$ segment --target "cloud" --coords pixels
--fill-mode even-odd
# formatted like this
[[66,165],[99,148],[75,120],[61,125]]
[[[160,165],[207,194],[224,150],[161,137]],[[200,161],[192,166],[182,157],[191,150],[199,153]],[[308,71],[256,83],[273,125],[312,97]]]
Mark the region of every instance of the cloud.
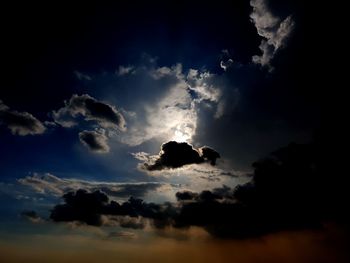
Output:
[[75,193],[69,193],[64,196],[65,204],[56,206],[53,211],[51,217],[55,221],[62,221],[79,220],[88,224],[102,225],[101,221],[89,221],[89,218],[99,218],[104,215],[127,216],[133,218],[143,217],[150,220],[155,228],[163,228],[168,225],[177,228],[187,228],[193,226],[201,227],[214,236],[224,238],[251,238],[282,231],[289,231],[299,229],[311,229],[320,228],[324,222],[344,222],[348,218],[344,208],[348,206],[347,189],[343,186],[339,186],[337,181],[333,182],[324,173],[324,149],[320,149],[322,144],[314,143],[310,144],[291,144],[274,152],[269,156],[252,164],[255,169],[251,182],[238,186],[233,189],[225,185],[210,191],[206,190],[197,193],[186,190],[176,193],[177,202],[160,204],[148,203],[140,199],[131,197],[128,201],[120,204],[113,201],[109,202],[105,194],[98,192],[91,193],[81,190]]
[[79,138],[80,140],[90,151],[98,153],[108,153],[110,149],[107,143],[108,138],[107,137],[104,133],[105,132],[102,133],[94,131],[83,131],[79,133]]
[[81,116],[85,122],[94,122],[98,124],[98,127],[93,131],[84,130],[79,133],[79,138],[82,144],[94,153],[109,153],[110,148],[107,142],[108,140],[107,134],[112,133],[116,133],[120,131],[126,131],[126,123],[124,117],[114,106],[97,100],[87,94],[79,95],[73,94],[69,101],[65,101],[65,107],[51,113],[55,123],[67,128],[76,126],[81,118]]
[[127,75],[128,74],[132,74],[134,69],[134,67],[132,66],[121,66],[123,65],[119,66],[118,70],[116,70],[116,74],[119,76]]
[[124,231],[113,231],[108,234],[108,238],[114,238],[131,239],[135,239],[137,238],[137,234],[132,232]]
[[19,112],[11,109],[7,106],[0,100],[0,124],[4,125],[11,130],[12,134],[21,136],[32,135],[43,134],[46,129],[43,123],[36,118],[31,114],[27,112]]
[[280,231],[300,229],[309,229],[320,228],[324,222],[342,222],[346,217],[344,209],[348,203],[346,195],[347,190],[336,182],[332,182],[324,173],[324,165],[322,159],[324,149],[319,149],[321,145],[315,143],[311,144],[291,144],[274,152],[268,157],[254,163],[254,174],[251,182],[232,189],[226,186],[209,191],[204,191],[200,193],[182,192],[176,194],[179,201],[188,200],[182,204],[174,223],[176,227],[195,226],[202,226],[212,235],[220,237],[241,238],[254,237]]
[[74,75],[80,80],[82,80],[91,81],[92,79],[92,77],[88,75],[78,71],[74,71]]
[[[193,148],[190,144],[184,142],[180,143],[175,141],[169,141],[169,142],[162,144],[160,153],[158,157],[154,158],[155,157],[149,158],[155,161],[151,163],[145,162],[143,166],[148,171],[168,169],[171,168],[178,168],[190,164],[197,164],[209,161],[211,165],[215,165],[217,157],[218,159],[221,156],[214,150],[206,146],[202,147],[197,150]],[[146,159],[143,154],[140,158],[139,154],[135,156],[142,159]]]
[[75,191],[79,189],[86,189],[90,191],[95,191],[100,190],[112,197],[124,198],[129,196],[142,197],[146,195],[149,191],[155,191],[165,185],[164,183],[152,182],[124,183],[97,182],[91,181],[87,181],[75,179],[66,179],[60,178],[48,173],[41,175],[36,173],[31,176],[27,176],[24,178],[18,179],[18,184],[26,186],[32,188],[35,192],[41,194],[57,196],[61,196],[66,193],[70,191]]
[[[136,146],[153,139],[159,142],[172,140],[184,142],[191,142],[196,131],[198,121],[198,113],[202,107],[211,108],[214,115],[221,98],[220,88],[214,80],[218,76],[206,70],[199,71],[192,69],[185,71],[180,63],[169,67],[165,66],[159,67],[153,63],[145,65],[133,66],[132,74],[125,75],[123,78],[114,76],[115,80],[119,86],[125,85],[125,97],[123,108],[130,108],[135,113],[131,116],[124,114],[128,124],[128,132],[119,135],[118,137],[121,142],[132,146]],[[135,86],[131,94],[127,85]],[[221,110],[217,110],[222,112],[223,105],[220,105]]]
[[233,60],[231,59],[226,60],[228,61],[220,61],[220,67],[225,71],[230,67],[232,66],[233,62]]
[[41,223],[45,221],[45,220],[40,217],[35,211],[24,211],[22,212],[21,213],[21,217],[22,217],[28,220],[33,223]]
[[277,51],[284,46],[294,27],[294,22],[291,16],[288,17],[281,21],[281,18],[274,16],[270,11],[267,5],[266,0],[251,0],[249,4],[253,7],[253,11],[250,15],[250,17],[255,26],[257,30],[258,34],[264,38],[261,42],[259,47],[262,52],[260,56],[256,55],[252,57],[252,61],[255,63],[268,68],[270,71],[274,69],[273,68],[270,63]]
[[[143,223],[136,218],[142,217],[154,219],[153,223],[157,227],[162,227],[168,224],[167,221],[174,208],[169,204],[159,205],[152,203],[145,203],[143,200],[130,197],[129,200],[121,204],[114,201],[110,201],[107,195],[99,191],[90,192],[81,189],[75,192],[70,192],[62,196],[65,202],[64,204],[56,205],[51,212],[50,219],[57,222],[67,222],[78,221],[89,225],[100,226],[106,223],[104,215],[121,216],[127,216],[124,220],[117,217],[113,218],[120,222],[120,226],[131,228],[143,228]],[[109,219],[106,225],[110,224]],[[135,219],[130,221],[130,218],[134,218]]]
[[176,197],[178,201],[189,200],[193,200],[197,198],[199,194],[188,191],[184,191],[182,192],[178,192],[176,193]]
[[199,152],[202,158],[206,161],[210,162],[211,165],[215,165],[218,158],[220,158],[220,154],[211,148],[207,146],[202,146],[204,147],[199,148]]
[[52,115],[55,122],[59,124],[64,127],[71,127],[77,125],[76,120],[78,116],[82,116],[85,121],[93,121],[99,124],[103,128],[109,128],[122,131],[126,131],[126,125],[125,120],[122,114],[113,106],[109,104],[99,101],[92,97],[87,94],[79,95],[73,94],[69,101],[65,101],[65,106],[56,111],[53,111]]

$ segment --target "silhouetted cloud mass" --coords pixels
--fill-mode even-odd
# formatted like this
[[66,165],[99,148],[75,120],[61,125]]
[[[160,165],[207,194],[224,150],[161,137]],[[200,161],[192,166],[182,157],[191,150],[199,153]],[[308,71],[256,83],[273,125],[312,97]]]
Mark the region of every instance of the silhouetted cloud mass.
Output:
[[144,162],[144,168],[149,171],[166,169],[169,168],[178,168],[190,164],[198,164],[207,161],[212,165],[216,165],[216,159],[220,157],[219,153],[209,147],[205,146],[198,149],[194,149],[189,143],[183,142],[170,141],[161,145],[161,150],[159,155],[153,163]]
[[[323,222],[345,220],[346,191],[343,186],[336,187],[337,183],[329,181],[322,171],[324,153],[319,143],[305,144],[297,144],[293,143],[274,152],[268,157],[254,163],[254,174],[251,182],[232,189],[226,186],[209,191],[208,190],[197,193],[187,191],[175,193],[179,203],[173,204],[168,203],[162,204],[147,203],[142,200],[131,197],[128,201],[121,204],[113,201],[109,202],[106,194],[98,191],[90,193],[81,190],[64,195],[65,204],[56,206],[52,211],[51,218],[55,221],[70,221],[77,220],[93,225],[101,225],[100,215],[118,215],[151,219],[155,227],[172,226],[178,228],[185,228],[191,226],[203,227],[214,236],[225,238],[242,238],[253,237],[284,230],[317,228],[321,227]],[[185,149],[188,145],[182,145]]]

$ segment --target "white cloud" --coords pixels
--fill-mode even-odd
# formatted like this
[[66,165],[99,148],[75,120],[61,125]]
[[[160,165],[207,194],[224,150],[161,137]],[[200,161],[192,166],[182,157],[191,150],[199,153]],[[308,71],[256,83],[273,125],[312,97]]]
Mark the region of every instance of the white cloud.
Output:
[[250,16],[252,21],[257,29],[258,34],[264,38],[261,43],[259,47],[262,52],[260,56],[256,55],[252,57],[252,61],[257,64],[268,67],[270,71],[274,69],[270,64],[271,59],[272,59],[277,51],[285,45],[287,39],[291,33],[294,27],[294,22],[291,16],[288,17],[281,21],[281,18],[274,16],[269,10],[265,0],[251,0],[249,4],[253,7],[253,11]]

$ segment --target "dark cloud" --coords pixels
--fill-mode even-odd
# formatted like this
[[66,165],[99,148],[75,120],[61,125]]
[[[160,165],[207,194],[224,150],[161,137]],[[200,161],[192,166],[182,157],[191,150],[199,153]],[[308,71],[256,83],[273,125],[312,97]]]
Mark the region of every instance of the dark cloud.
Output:
[[102,224],[101,215],[104,211],[108,204],[108,197],[103,192],[97,191],[90,193],[84,190],[79,190],[75,193],[71,192],[63,195],[63,199],[65,200],[65,204],[55,206],[51,213],[50,218],[55,221],[63,221],[67,222],[74,221],[78,221],[83,222],[89,225],[95,225],[97,226]]
[[53,111],[53,117],[56,122],[61,125],[65,127],[70,127],[76,125],[75,119],[80,115],[83,116],[86,121],[96,121],[101,127],[106,128],[112,128],[120,130],[125,130],[125,121],[123,115],[113,106],[103,102],[99,101],[92,97],[87,94],[79,95],[74,94],[70,99],[71,100],[65,102],[65,107],[61,108],[57,111]]
[[194,193],[190,191],[184,191],[182,192],[178,192],[176,193],[176,197],[178,201],[189,200],[193,200],[197,198],[198,196],[198,194],[196,193]]
[[12,134],[17,135],[23,136],[30,135],[35,135],[44,133],[46,129],[42,122],[40,121],[31,114],[27,112],[20,112],[12,110],[7,106],[0,100],[0,124],[7,126],[7,128],[11,130]]
[[[161,227],[169,224],[168,221],[171,214],[174,214],[174,207],[169,204],[158,205],[153,203],[146,203],[141,199],[130,197],[128,201],[121,204],[114,201],[110,201],[107,195],[99,190],[91,193],[81,189],[75,192],[66,193],[63,197],[65,204],[56,205],[52,211],[50,217],[53,221],[60,222],[64,222],[79,221],[91,225],[99,226],[104,223],[102,215],[119,216],[125,216],[133,218],[141,217],[153,219],[154,225],[157,227]],[[135,225],[136,220],[125,219],[127,220],[117,220],[121,226],[135,228],[140,228],[142,223],[138,223]]]
[[197,193],[187,191],[175,193],[178,201],[174,204],[158,204],[148,203],[132,197],[126,202],[120,204],[113,201],[108,203],[108,196],[100,192],[89,193],[80,189],[77,193],[70,193],[64,196],[66,204],[56,206],[52,212],[51,217],[54,221],[67,221],[78,220],[88,224],[101,225],[99,219],[101,215],[115,215],[133,217],[142,217],[151,220],[156,228],[171,226],[178,228],[186,228],[192,226],[202,227],[214,236],[225,238],[246,238],[259,236],[275,232],[287,230],[320,228],[324,222],[347,222],[348,217],[345,210],[348,205],[348,191],[344,185],[340,185],[336,177],[331,177],[325,173],[324,155],[326,152],[323,144],[318,143],[304,144],[297,144],[293,143],[274,152],[269,156],[254,163],[254,172],[251,182],[232,189],[226,186],[209,191],[208,190]]
[[131,196],[138,197],[142,197],[151,191],[156,191],[163,186],[170,186],[168,184],[157,182],[122,183],[99,182],[74,179],[60,178],[49,173],[43,174],[36,174],[18,179],[18,183],[24,186],[27,186],[33,189],[35,192],[46,195],[61,196],[66,193],[80,189],[84,189],[93,192],[98,190],[102,191],[108,195],[115,198],[127,198]]
[[[318,228],[325,222],[345,222],[347,217],[344,209],[347,205],[348,195],[344,186],[339,185],[337,178],[325,173],[325,165],[323,159],[326,151],[320,143],[304,144],[297,144],[293,143],[272,153],[269,157],[259,160],[253,164],[254,174],[251,182],[233,189],[226,186],[210,191],[204,191],[199,194],[191,194],[193,202],[184,202],[175,221],[176,226],[181,227],[194,225],[204,227],[207,231],[215,236],[241,238],[252,237],[274,232],[286,230]],[[177,196],[186,196],[188,193],[177,193]]]
[[108,153],[110,149],[108,144],[107,141],[108,140],[107,136],[103,133],[98,132],[94,131],[83,131],[79,133],[79,138],[83,145],[84,145],[90,150],[93,152],[100,153]]
[[216,163],[216,159],[220,158],[220,154],[211,148],[206,146],[199,148],[199,152],[201,153],[201,157],[205,160],[210,162],[211,165],[215,165]]
[[207,161],[214,165],[216,164],[216,159],[220,157],[219,153],[212,149],[206,146],[202,147],[197,150],[193,148],[189,143],[183,142],[170,141],[161,145],[161,150],[156,160],[152,163],[144,163],[144,168],[150,171],[166,169],[167,168],[178,168],[190,164],[198,164]]

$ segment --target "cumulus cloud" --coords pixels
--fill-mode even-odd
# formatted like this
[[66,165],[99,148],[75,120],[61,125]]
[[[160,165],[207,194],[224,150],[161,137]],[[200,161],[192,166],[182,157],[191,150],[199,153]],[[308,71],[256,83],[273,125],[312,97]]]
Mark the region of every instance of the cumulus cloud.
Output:
[[98,153],[108,153],[110,149],[107,143],[108,137],[104,134],[104,130],[103,132],[91,131],[83,131],[79,133],[79,138],[83,145],[85,145],[90,151]]
[[56,111],[53,111],[52,115],[55,122],[59,124],[64,127],[71,127],[77,125],[76,119],[81,115],[85,121],[93,121],[97,123],[104,128],[109,128],[124,131],[126,130],[126,125],[125,120],[122,114],[113,106],[109,104],[99,101],[92,97],[87,94],[79,95],[74,94],[69,101],[65,101],[65,106]]
[[74,191],[80,189],[86,189],[90,191],[95,191],[100,190],[112,197],[124,198],[130,196],[141,197],[145,196],[148,192],[153,191],[161,188],[167,184],[156,182],[149,182],[127,183],[96,182],[92,181],[87,181],[75,179],[66,179],[60,178],[48,173],[42,175],[40,174],[35,174],[31,176],[27,176],[18,180],[19,184],[29,187],[37,193],[56,196],[61,196],[66,193],[70,191]]
[[[208,161],[211,165],[215,165],[216,159],[220,157],[219,153],[209,147],[205,146],[198,149],[194,149],[192,145],[184,142],[169,141],[169,142],[162,144],[160,153],[159,153],[158,157],[154,157],[148,158],[148,161],[153,160],[155,162],[144,162],[143,168],[149,171],[166,169],[173,168],[178,168],[190,164],[199,164]],[[141,159],[147,160],[144,154],[136,154],[135,157]]]
[[252,57],[252,61],[257,64],[268,67],[270,71],[274,69],[273,68],[270,63],[277,51],[284,46],[294,27],[294,22],[291,16],[289,16],[283,20],[280,18],[273,15],[270,11],[267,5],[266,0],[251,0],[250,4],[253,8],[253,12],[249,15],[256,28],[259,35],[265,39],[261,41],[261,43],[259,47],[262,52],[260,56],[256,55]]
[[0,100],[0,124],[4,125],[11,130],[12,134],[21,136],[32,135],[43,134],[46,129],[43,123],[36,118],[31,114],[27,112],[19,112],[11,109]]

